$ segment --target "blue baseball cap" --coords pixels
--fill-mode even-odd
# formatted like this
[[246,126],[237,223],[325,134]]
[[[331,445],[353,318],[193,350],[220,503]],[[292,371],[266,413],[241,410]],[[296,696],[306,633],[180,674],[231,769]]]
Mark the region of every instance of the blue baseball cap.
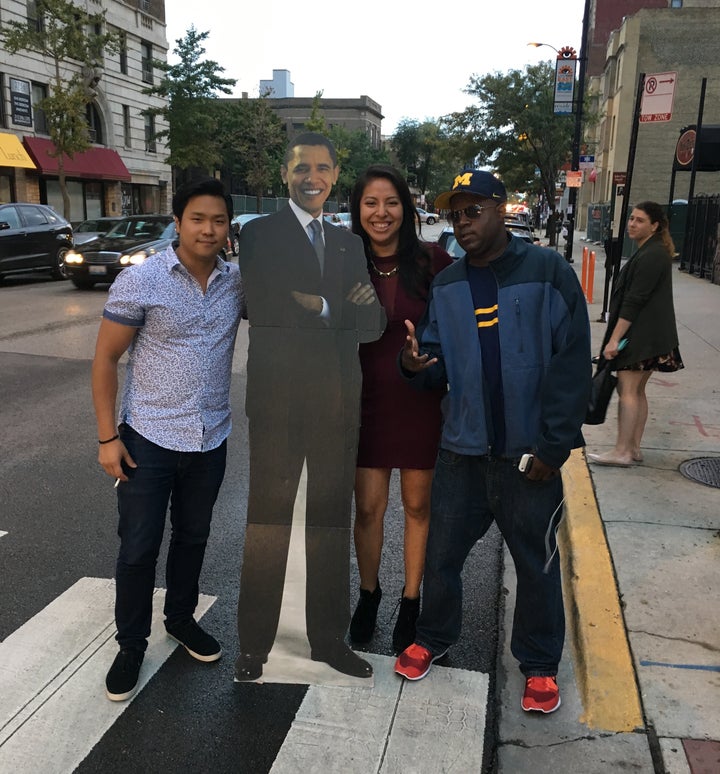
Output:
[[450,200],[453,195],[461,193],[466,193],[500,202],[508,200],[506,190],[502,182],[491,173],[483,170],[466,169],[454,178],[452,190],[442,193],[434,200],[434,208],[439,209],[450,209]]

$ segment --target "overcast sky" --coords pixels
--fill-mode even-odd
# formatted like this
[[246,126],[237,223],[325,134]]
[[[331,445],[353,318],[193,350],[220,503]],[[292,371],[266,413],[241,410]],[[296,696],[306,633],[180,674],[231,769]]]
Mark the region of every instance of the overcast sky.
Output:
[[546,47],[532,48],[526,44],[531,41],[548,43],[558,49],[569,44],[579,52],[584,0],[563,0],[545,3],[532,0],[453,2],[446,5],[440,0],[377,0],[369,2],[331,2],[315,5],[316,19],[310,22],[300,4],[284,0],[258,0],[232,5],[215,1],[167,0],[166,11],[170,62],[175,44],[193,24],[199,32],[209,31],[204,58],[217,61],[225,69],[224,76],[238,80],[233,94],[257,96],[260,79],[272,79],[273,68],[290,70],[295,97],[311,97],[321,89],[325,98],[357,98],[364,93],[382,106],[382,134],[391,134],[400,120],[406,117],[422,121],[464,109],[473,100],[463,92],[471,75],[522,68],[527,64],[556,58],[555,52]]

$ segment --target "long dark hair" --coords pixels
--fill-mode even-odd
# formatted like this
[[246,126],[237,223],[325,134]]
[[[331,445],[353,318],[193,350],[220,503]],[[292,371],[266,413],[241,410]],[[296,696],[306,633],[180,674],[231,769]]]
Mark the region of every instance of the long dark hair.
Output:
[[371,261],[374,257],[370,238],[361,224],[360,216],[361,202],[365,189],[370,182],[379,178],[388,180],[396,190],[403,209],[403,218],[399,232],[398,261],[400,282],[407,293],[416,298],[426,299],[432,276],[431,255],[428,247],[418,240],[416,228],[419,220],[413,199],[406,181],[396,169],[388,165],[379,164],[369,166],[360,176],[355,184],[350,197],[350,208],[353,232],[362,238],[368,265],[368,271],[372,273]]
[[650,220],[651,224],[658,223],[658,227],[656,234],[660,236],[671,257],[675,255],[675,246],[669,231],[669,224],[668,219],[662,206],[657,202],[646,200],[633,205],[633,209],[638,209],[644,212]]

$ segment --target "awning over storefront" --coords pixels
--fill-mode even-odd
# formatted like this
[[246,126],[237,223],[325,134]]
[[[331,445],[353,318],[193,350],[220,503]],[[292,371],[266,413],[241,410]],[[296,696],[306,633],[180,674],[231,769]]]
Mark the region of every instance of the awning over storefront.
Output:
[[16,135],[7,133],[0,133],[0,167],[20,167],[30,169],[36,169],[35,165]]
[[[131,176],[120,156],[116,151],[106,148],[93,147],[83,152],[74,154],[73,158],[64,155],[64,171],[67,177],[96,180],[131,181]],[[24,143],[31,157],[42,174],[49,175],[58,175],[58,158],[48,155],[54,148],[53,143],[47,139],[34,137],[24,137]]]

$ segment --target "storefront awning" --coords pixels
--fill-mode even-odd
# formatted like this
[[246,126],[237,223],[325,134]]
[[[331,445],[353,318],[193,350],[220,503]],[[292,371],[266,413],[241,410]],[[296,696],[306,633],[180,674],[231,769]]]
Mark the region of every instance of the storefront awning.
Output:
[[35,165],[16,135],[5,133],[0,133],[0,167],[20,167],[30,169],[36,169]]
[[[94,147],[82,152],[74,154],[73,158],[64,155],[64,172],[67,177],[96,180],[131,181],[131,176],[120,156],[116,151],[106,148]],[[24,137],[24,143],[31,157],[42,174],[49,175],[58,175],[58,158],[48,155],[54,148],[53,143],[48,139],[34,137]]]

